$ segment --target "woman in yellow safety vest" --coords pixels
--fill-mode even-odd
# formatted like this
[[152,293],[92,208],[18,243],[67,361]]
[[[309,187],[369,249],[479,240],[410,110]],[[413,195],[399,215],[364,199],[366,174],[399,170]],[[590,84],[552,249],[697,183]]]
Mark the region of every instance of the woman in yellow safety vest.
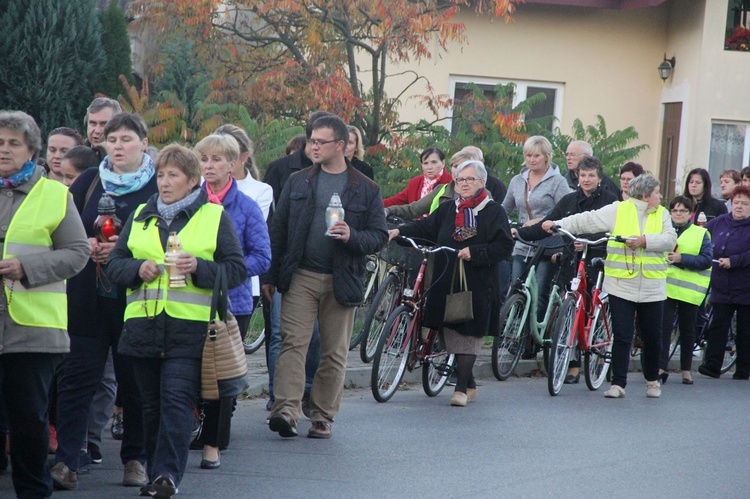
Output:
[[49,437],[48,415],[49,393],[54,373],[69,350],[66,281],[84,268],[89,257],[89,247],[83,225],[71,197],[63,184],[46,178],[44,168],[35,162],[41,148],[41,132],[33,118],[22,111],[0,111],[0,248],[2,255],[0,262],[0,381],[0,399],[4,399],[5,412],[0,408],[0,471],[7,469],[8,459],[5,450],[8,426],[13,444],[11,459],[15,492],[18,497],[48,497],[52,493],[50,473],[47,461]]
[[[193,421],[193,405],[199,393],[201,375],[201,359],[208,325],[213,287],[218,271],[223,267],[230,289],[240,285],[247,276],[241,247],[232,221],[219,205],[209,203],[206,193],[198,188],[200,177],[200,164],[197,153],[176,144],[165,147],[158,155],[155,167],[159,192],[135,210],[126,224],[111,254],[107,271],[112,281],[129,289],[124,319],[125,323],[117,351],[131,357],[142,399],[148,483],[141,492],[167,498],[175,494],[186,466]],[[170,277],[163,271],[166,246],[170,231],[178,234],[182,247],[175,266],[186,278],[185,287],[169,287]]]
[[666,288],[667,265],[665,253],[674,249],[677,238],[667,210],[661,206],[660,181],[651,175],[644,174],[630,181],[628,186],[629,198],[625,201],[613,203],[600,209],[569,216],[557,222],[549,221],[543,223],[543,229],[551,231],[554,224],[574,233],[608,232],[628,238],[626,243],[611,241],[607,244],[607,253],[603,291],[609,295],[609,303],[614,337],[612,351],[612,387],[603,394],[609,398],[624,398],[636,314],[643,341],[643,371],[646,382],[646,396],[655,398],[661,395],[658,370],[659,354],[661,349],[663,304],[667,297]]
[[691,372],[695,337],[695,327],[699,307],[705,297],[709,287],[712,261],[712,251],[710,234],[705,228],[695,225],[691,221],[694,210],[693,200],[685,196],[677,196],[668,204],[671,218],[678,237],[676,247],[667,254],[668,267],[667,274],[667,298],[664,307],[662,331],[663,337],[659,368],[659,374],[662,382],[666,382],[668,375],[668,364],[675,313],[677,312],[680,338],[680,361],[683,384],[693,384]]

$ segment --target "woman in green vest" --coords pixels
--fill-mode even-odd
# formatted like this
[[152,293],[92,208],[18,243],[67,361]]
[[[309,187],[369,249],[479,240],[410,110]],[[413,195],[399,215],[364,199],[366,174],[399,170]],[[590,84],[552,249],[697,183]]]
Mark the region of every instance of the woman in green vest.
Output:
[[[158,155],[155,167],[159,192],[135,210],[126,224],[110,256],[107,272],[113,282],[128,288],[125,323],[118,349],[119,353],[131,357],[142,399],[148,482],[141,492],[166,499],[176,493],[186,466],[192,430],[194,403],[199,393],[201,374],[201,360],[210,313],[210,303],[217,272],[223,267],[230,289],[240,285],[247,275],[241,247],[232,221],[219,205],[209,203],[206,193],[198,188],[200,177],[200,163],[196,152],[176,144],[165,147]],[[165,250],[170,232],[176,232],[183,247],[176,261],[176,269],[187,278],[184,287],[169,287],[170,277],[164,270]]]
[[48,497],[52,493],[50,473],[47,461],[49,437],[48,414],[48,396],[54,373],[71,346],[68,333],[66,281],[84,268],[89,257],[89,247],[83,225],[71,197],[63,184],[45,178],[46,170],[35,162],[41,148],[41,133],[33,118],[22,111],[0,111],[0,236],[2,255],[0,270],[2,292],[0,303],[0,399],[5,401],[5,411],[0,410],[0,471],[4,471],[8,464],[5,448],[8,425],[13,444],[11,459],[15,492],[18,497]]
[[658,368],[661,347],[663,304],[667,297],[666,289],[667,263],[665,257],[666,252],[674,250],[677,238],[667,210],[661,206],[660,181],[647,173],[628,182],[629,198],[625,201],[613,203],[597,210],[584,212],[566,217],[559,221],[547,221],[542,224],[543,228],[551,232],[555,224],[575,234],[598,232],[607,232],[628,238],[625,244],[610,240],[607,246],[603,292],[608,294],[613,331],[612,364],[612,387],[603,394],[608,398],[623,398],[625,393],[636,314],[643,342],[643,374],[646,380],[646,395],[652,399],[661,395]]
[[680,361],[683,384],[693,385],[691,372],[695,337],[695,326],[699,307],[706,295],[709,286],[712,261],[712,251],[710,235],[706,229],[693,224],[691,220],[694,213],[693,200],[685,196],[677,196],[668,204],[673,226],[677,234],[677,244],[673,251],[667,253],[668,268],[667,273],[667,299],[664,305],[662,332],[662,349],[660,358],[659,373],[662,382],[666,382],[668,375],[669,354],[675,314],[677,314],[680,338]]

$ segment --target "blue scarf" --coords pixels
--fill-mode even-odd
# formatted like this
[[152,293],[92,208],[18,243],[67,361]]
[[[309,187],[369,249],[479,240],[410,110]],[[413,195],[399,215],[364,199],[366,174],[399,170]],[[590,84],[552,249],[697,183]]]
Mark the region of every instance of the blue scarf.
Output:
[[135,172],[129,173],[119,174],[115,172],[110,162],[109,156],[106,156],[99,167],[100,178],[104,189],[106,193],[112,196],[122,196],[139,190],[145,186],[151,179],[155,173],[155,169],[153,161],[150,156],[144,153],[142,162],[140,166]]
[[34,172],[36,167],[36,163],[32,161],[29,161],[25,163],[20,171],[6,178],[2,178],[3,182],[3,187],[10,189],[12,189],[26,182],[30,179]]

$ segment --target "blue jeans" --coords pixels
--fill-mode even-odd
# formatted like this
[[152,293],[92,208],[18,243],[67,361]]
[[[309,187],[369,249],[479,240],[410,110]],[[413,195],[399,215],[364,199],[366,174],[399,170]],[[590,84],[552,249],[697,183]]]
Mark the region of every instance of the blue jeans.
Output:
[[658,377],[659,361],[662,339],[662,333],[663,301],[642,303],[633,302],[609,294],[610,310],[613,330],[612,363],[612,384],[626,387],[631,348],[633,340],[636,314],[643,344],[642,366],[644,378],[648,381],[656,381]]
[[[273,297],[273,302],[271,308],[271,334],[269,344],[268,366],[269,380],[269,393],[271,401],[275,400],[273,386],[276,360],[282,347],[281,328],[281,311],[282,293],[276,292]],[[305,385],[305,392],[310,393],[313,380],[318,369],[320,358],[319,324],[317,319],[316,319],[306,359],[305,372],[306,376]]]
[[137,384],[141,391],[145,437],[146,468],[150,483],[160,475],[170,475],[178,486],[181,481],[187,464],[193,422],[193,408],[199,393],[201,378],[201,359],[177,358],[162,359],[154,358],[138,358],[132,357],[132,361],[135,368]]
[[6,408],[6,415],[10,428],[10,439],[14,443],[11,455],[12,475],[13,485],[18,498],[48,498],[52,492],[52,484],[47,461],[49,433],[48,418],[49,389],[56,368],[62,360],[63,354],[31,353],[12,353],[0,355],[0,387]]

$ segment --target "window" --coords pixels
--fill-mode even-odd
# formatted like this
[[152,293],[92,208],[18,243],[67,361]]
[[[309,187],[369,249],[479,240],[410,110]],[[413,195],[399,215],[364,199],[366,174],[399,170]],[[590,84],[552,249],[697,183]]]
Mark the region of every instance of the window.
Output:
[[724,170],[731,169],[741,170],[745,166],[750,164],[750,123],[713,122],[712,126],[708,168],[714,193],[718,195],[719,177]]
[[453,106],[448,113],[447,128],[455,135],[457,131],[469,123],[461,123],[462,102],[471,94],[470,83],[475,84],[489,100],[495,97],[494,90],[498,84],[507,84],[512,83],[516,85],[511,107],[515,107],[519,103],[539,93],[545,94],[546,99],[534,105],[529,113],[525,116],[526,120],[552,115],[556,118],[555,122],[549,124],[547,128],[551,131],[555,125],[559,124],[562,111],[563,85],[558,83],[540,82],[474,77],[460,77],[452,76],[449,81],[450,89],[450,96],[453,100]]
[[750,52],[750,30],[748,24],[750,20],[750,0],[729,0],[728,7],[725,42],[724,47],[727,50]]

